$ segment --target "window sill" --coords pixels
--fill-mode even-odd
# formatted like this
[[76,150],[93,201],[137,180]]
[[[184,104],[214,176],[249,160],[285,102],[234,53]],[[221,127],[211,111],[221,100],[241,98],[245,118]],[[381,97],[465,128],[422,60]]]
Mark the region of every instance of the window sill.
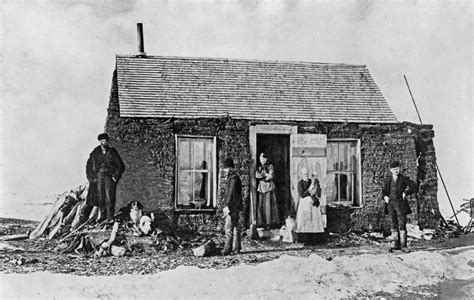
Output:
[[327,204],[327,206],[332,208],[345,207],[357,209],[363,207],[361,206],[354,206],[352,202],[348,201],[341,201],[337,202],[332,202]]
[[174,211],[175,214],[214,214],[216,213],[216,209],[212,208],[200,209],[179,209],[175,208]]

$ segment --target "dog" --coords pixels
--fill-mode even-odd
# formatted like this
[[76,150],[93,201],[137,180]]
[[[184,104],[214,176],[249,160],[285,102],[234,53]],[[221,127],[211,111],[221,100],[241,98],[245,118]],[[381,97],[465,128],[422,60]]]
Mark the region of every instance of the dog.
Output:
[[136,201],[134,201],[129,203],[129,216],[132,223],[133,224],[138,226],[141,218],[143,214],[142,212],[143,206],[140,202]]
[[150,216],[146,215],[143,215],[140,219],[139,228],[140,232],[144,235],[147,235],[153,232],[154,231],[153,224],[154,218],[154,214],[150,212]]
[[131,222],[133,230],[134,230],[134,235],[140,235],[140,231],[139,228],[141,217],[142,219],[143,211],[142,213],[143,205],[138,201],[132,201],[127,205],[127,209],[129,213],[130,222]]

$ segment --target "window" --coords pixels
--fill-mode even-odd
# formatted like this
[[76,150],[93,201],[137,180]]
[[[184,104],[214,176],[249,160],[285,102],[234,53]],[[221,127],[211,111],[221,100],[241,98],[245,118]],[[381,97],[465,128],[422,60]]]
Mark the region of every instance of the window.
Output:
[[216,142],[214,137],[196,137],[176,136],[177,153],[176,196],[176,209],[209,209],[214,207],[214,203],[215,195],[214,191],[215,183],[215,146]]
[[336,203],[355,206],[360,206],[361,202],[360,191],[360,148],[358,140],[328,140],[327,147],[327,203]]

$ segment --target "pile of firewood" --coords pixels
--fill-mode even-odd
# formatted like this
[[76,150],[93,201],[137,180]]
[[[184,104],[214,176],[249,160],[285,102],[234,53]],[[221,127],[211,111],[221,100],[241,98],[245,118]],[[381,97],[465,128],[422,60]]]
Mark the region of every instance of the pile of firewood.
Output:
[[177,237],[172,234],[167,234],[163,232],[159,232],[161,233],[156,234],[154,238],[154,243],[153,243],[155,250],[166,253],[169,252],[184,249],[182,240],[178,237]]
[[464,230],[462,226],[459,225],[459,224],[452,220],[446,220],[448,221],[440,222],[440,225],[437,230],[435,235],[439,237],[449,238],[458,237],[462,234]]

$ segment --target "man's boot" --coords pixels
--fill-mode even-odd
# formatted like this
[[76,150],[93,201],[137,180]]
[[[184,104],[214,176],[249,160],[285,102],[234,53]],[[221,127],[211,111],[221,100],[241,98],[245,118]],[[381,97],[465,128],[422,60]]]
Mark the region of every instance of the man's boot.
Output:
[[240,253],[241,249],[241,241],[240,230],[236,227],[235,229],[234,227],[233,245],[233,252],[236,254]]
[[223,255],[227,255],[231,254],[232,250],[233,237],[233,233],[232,229],[226,229],[225,231],[225,235],[226,235],[224,248],[221,253]]
[[232,227],[231,216],[230,215],[226,215],[225,224],[224,226],[225,230],[225,243],[224,248],[221,253],[223,255],[228,255],[232,252],[233,236],[233,231]]
[[392,244],[389,250],[389,252],[393,252],[395,250],[400,250],[401,246],[400,239],[400,235],[398,229],[392,229]]
[[407,231],[405,230],[401,230],[400,232],[401,250],[406,253],[410,252],[407,246]]

